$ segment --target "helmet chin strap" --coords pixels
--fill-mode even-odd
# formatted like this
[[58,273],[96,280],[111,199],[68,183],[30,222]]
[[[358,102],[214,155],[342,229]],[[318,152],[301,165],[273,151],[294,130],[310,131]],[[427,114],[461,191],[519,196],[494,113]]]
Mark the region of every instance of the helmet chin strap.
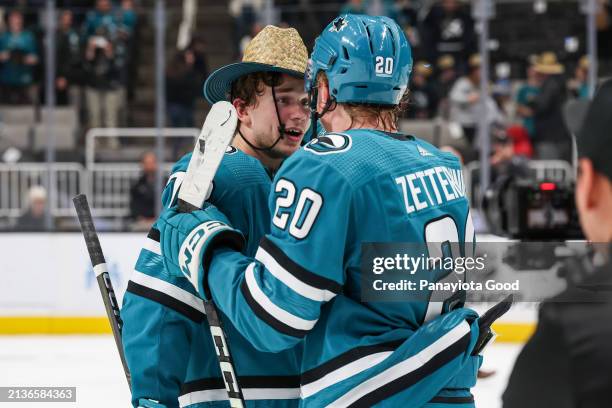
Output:
[[335,99],[330,95],[330,98],[326,102],[323,108],[323,111],[319,114],[317,110],[318,87],[313,87],[310,92],[310,107],[311,115],[310,119],[311,121],[311,140],[317,137],[317,125],[318,119],[326,114],[326,113],[335,109],[335,106],[332,109],[332,105],[335,105]]
[[282,139],[283,139],[286,132],[285,124],[281,122],[280,116],[276,100],[275,87],[273,84],[271,87],[273,101],[277,118],[279,124],[277,130],[278,128],[279,135],[277,139],[270,146],[266,147],[260,147],[256,146],[252,143],[244,136],[238,127],[238,133],[243,140],[253,149],[257,151],[270,152],[278,143]]

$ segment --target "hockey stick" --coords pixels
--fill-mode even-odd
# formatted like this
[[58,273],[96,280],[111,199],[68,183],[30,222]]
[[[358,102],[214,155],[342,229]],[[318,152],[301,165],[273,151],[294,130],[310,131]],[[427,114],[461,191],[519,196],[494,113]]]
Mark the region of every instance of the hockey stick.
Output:
[[103,300],[107,316],[109,320],[115,342],[117,347],[128,385],[131,390],[131,376],[126,362],[121,339],[121,332],[123,324],[115,294],[108,271],[105,260],[92,217],[87,198],[83,193],[73,198],[73,202],[85,241],[96,278]]
[[[225,101],[221,101],[214,104],[208,114],[190,160],[186,174],[178,194],[178,204],[180,212],[190,212],[201,209],[212,190],[212,182],[216,172],[231,141],[234,136],[237,124],[237,114],[233,105]],[[206,315],[222,375],[229,399],[231,408],[241,408],[245,406],[243,395],[237,380],[236,373],[227,340],[218,311],[212,299],[204,302]]]

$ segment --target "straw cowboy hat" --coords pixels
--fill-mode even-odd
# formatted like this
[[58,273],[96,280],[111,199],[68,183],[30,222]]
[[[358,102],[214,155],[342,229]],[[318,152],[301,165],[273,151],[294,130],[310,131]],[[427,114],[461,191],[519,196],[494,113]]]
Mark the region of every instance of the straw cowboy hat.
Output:
[[250,42],[245,50],[242,62],[226,65],[216,70],[209,76],[204,85],[204,95],[207,101],[212,104],[222,100],[228,100],[230,90],[233,82],[242,76],[257,72],[279,72],[302,78],[307,68],[308,56],[307,49],[297,31],[292,28],[284,28],[268,25],[259,32]]
[[539,73],[544,74],[560,74],[564,72],[564,67],[558,61],[556,55],[552,52],[543,52],[534,65],[534,70]]

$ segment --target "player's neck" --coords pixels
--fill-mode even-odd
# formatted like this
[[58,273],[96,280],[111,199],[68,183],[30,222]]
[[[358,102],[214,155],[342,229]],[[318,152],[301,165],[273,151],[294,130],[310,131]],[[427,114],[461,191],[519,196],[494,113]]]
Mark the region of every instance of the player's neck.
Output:
[[[263,166],[270,170],[274,172],[279,168],[282,162],[283,158],[274,158],[270,157],[266,151],[261,151],[254,149],[237,133],[233,140],[232,145],[246,154],[253,157],[257,159],[261,162]],[[244,129],[243,131],[244,137],[248,138],[251,135],[244,133]],[[253,144],[252,139],[249,139]]]
[[385,124],[375,120],[367,118],[357,118],[353,119],[343,107],[340,103],[335,109],[325,114],[321,119],[325,128],[326,129],[331,132],[340,132],[352,129],[371,129],[389,132],[397,132],[397,128],[385,126]]

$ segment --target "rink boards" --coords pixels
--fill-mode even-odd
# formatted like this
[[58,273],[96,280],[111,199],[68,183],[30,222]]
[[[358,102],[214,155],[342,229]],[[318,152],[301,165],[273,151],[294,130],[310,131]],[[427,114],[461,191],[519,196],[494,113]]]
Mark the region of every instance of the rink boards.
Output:
[[[0,287],[0,335],[13,334],[91,334],[110,333],[99,291],[82,236],[77,233],[13,233],[0,235],[0,247],[4,251],[0,261],[2,276]],[[100,240],[113,284],[120,303],[146,234],[140,233],[101,233]],[[532,333],[537,316],[537,303],[521,303],[513,308],[496,326],[500,341],[515,342],[525,341]],[[486,305],[473,305],[476,310],[484,309]]]

